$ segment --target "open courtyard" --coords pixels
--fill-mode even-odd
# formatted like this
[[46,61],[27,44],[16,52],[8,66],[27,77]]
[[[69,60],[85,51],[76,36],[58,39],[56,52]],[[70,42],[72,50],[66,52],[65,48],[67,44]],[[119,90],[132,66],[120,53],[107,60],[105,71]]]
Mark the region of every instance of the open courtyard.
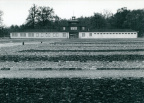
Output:
[[[74,77],[78,75],[79,77],[84,76],[84,73],[87,78],[93,77],[91,78],[98,77],[97,74],[102,72],[105,71],[105,75],[100,75],[103,77],[107,77],[107,73],[111,74],[110,77],[113,77],[113,75],[119,75],[119,77],[125,76],[123,72],[127,73],[128,77],[140,77],[143,75],[138,75],[139,73],[143,73],[144,67],[144,40],[139,38],[135,39],[3,39],[1,40],[0,55],[0,59],[1,79],[3,76],[3,71],[1,70],[11,70],[5,72],[11,72],[11,78],[12,76],[13,78],[12,74],[16,71],[20,71],[21,70],[26,73],[29,73],[30,70],[34,72],[38,70],[38,71],[42,73],[37,74],[37,78],[42,76],[43,72],[40,71],[44,70],[48,70],[44,72],[49,72],[53,73],[53,77],[59,72],[64,73],[62,72],[67,73],[67,76],[72,75],[72,77]],[[78,70],[80,74],[71,74],[73,70]],[[91,70],[95,73],[92,75],[89,74],[89,72],[92,73]],[[129,75],[130,71],[132,73],[130,74],[135,74],[137,75]],[[50,70],[59,71],[57,72],[53,72]],[[64,72],[64,70],[69,70],[71,71]],[[86,74],[82,71],[79,70],[85,70]],[[14,74],[14,78],[16,75]],[[63,77],[62,74],[61,77]],[[86,71],[89,70],[91,71]],[[116,70],[118,71],[113,71]],[[111,71],[113,72],[108,72]],[[141,71],[143,72],[138,72]]]
[[2,39],[0,42],[0,78],[0,98],[3,103],[143,103],[144,92],[144,39],[137,38],[139,39],[73,39]]

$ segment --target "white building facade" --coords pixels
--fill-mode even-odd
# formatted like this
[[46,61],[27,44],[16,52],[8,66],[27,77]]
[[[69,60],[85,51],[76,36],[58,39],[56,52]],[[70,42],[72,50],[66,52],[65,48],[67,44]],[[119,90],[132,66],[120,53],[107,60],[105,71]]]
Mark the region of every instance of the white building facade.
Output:
[[138,36],[137,32],[79,32],[79,38],[83,39],[87,39],[87,38],[92,39],[96,38],[94,39],[99,38],[137,38],[137,34]]
[[[136,32],[79,32],[78,34],[78,38],[81,39],[91,39],[106,38],[136,38],[138,37],[138,33]],[[10,38],[59,38],[68,39],[69,37],[69,32],[13,32],[11,33],[10,34]]]
[[69,38],[69,33],[67,32],[14,32],[10,33],[10,38]]
[[37,30],[39,31],[32,30],[32,32],[29,31],[25,32],[27,31],[19,32],[14,32],[10,33],[10,38],[61,38],[66,39],[71,38],[88,39],[106,38],[137,38],[138,36],[138,32],[133,30],[127,29],[100,29],[90,30],[87,26],[81,25],[80,24],[78,20],[73,17],[72,18],[72,19],[68,21],[68,25],[62,26],[61,26],[59,30]]

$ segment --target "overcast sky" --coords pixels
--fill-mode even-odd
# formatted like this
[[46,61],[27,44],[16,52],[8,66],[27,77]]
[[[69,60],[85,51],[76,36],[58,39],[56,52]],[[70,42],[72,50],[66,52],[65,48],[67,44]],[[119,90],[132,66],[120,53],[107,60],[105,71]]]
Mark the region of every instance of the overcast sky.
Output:
[[28,15],[28,11],[33,4],[35,4],[38,6],[48,6],[54,9],[55,14],[56,14],[61,18],[63,18],[70,19],[73,14],[77,17],[84,16],[90,16],[94,14],[94,12],[98,12],[102,14],[103,10],[108,10],[112,12],[112,13],[116,13],[117,9],[124,7],[128,7],[126,8],[131,10],[136,9],[144,9],[144,0],[0,0],[0,11],[1,9],[4,13],[3,18],[3,24],[6,26],[15,25],[19,25],[24,24]]

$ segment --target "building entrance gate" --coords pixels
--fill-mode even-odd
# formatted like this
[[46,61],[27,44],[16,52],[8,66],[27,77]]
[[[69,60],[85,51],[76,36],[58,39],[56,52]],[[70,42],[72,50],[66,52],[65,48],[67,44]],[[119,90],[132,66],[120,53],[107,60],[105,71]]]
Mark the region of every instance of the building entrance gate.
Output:
[[74,38],[78,38],[78,33],[69,33],[69,37],[70,39]]

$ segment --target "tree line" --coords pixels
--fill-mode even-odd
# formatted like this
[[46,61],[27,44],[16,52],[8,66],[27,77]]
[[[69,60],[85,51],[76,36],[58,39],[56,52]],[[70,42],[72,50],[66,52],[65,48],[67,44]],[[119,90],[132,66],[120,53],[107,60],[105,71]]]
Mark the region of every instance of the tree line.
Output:
[[[125,7],[118,9],[116,13],[114,14],[107,10],[104,10],[103,13],[95,13],[91,16],[90,17],[86,17],[80,16],[82,17],[77,18],[80,22],[81,25],[86,25],[90,30],[95,29],[131,29],[136,31],[140,31],[138,33],[138,37],[143,37],[144,35],[144,9],[133,10],[129,10]],[[20,26],[16,25],[11,25],[11,26],[7,28],[2,26],[2,17],[3,13],[4,12],[0,11],[0,36],[9,35],[10,32],[13,31],[18,31],[30,29],[53,29],[57,30],[61,29],[59,27],[63,25],[67,25],[67,19],[62,19],[54,13],[54,9],[49,7],[43,6],[38,6],[34,4],[33,4],[31,8],[29,9],[29,13],[25,22],[21,25]]]

